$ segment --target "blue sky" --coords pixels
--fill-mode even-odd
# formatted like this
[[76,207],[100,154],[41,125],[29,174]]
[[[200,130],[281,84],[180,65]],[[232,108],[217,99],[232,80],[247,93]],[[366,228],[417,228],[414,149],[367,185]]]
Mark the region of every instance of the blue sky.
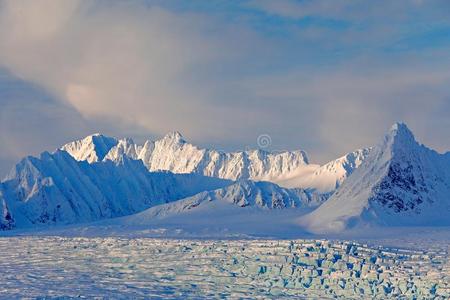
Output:
[[406,121],[421,142],[442,152],[450,149],[450,83],[450,2],[443,0],[356,1],[326,0],[193,1],[149,0],[123,1],[88,1],[68,0],[0,1],[0,175],[4,174],[22,156],[56,148],[62,143],[96,132],[119,136],[131,136],[138,140],[159,137],[172,130],[181,131],[187,139],[200,145],[228,150],[238,150],[256,146],[256,138],[263,133],[272,136],[272,150],[302,149],[307,151],[312,161],[325,162],[360,147],[375,144],[391,124],[397,121]]

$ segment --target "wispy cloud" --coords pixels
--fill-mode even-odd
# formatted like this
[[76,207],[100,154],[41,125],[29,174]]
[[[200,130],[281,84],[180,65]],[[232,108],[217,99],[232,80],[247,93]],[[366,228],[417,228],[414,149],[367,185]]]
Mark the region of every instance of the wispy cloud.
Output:
[[[430,18],[432,13],[435,16],[445,16],[446,12],[441,9],[450,6],[449,1],[441,0],[401,0],[395,1],[383,0],[375,1],[355,0],[351,1],[345,0],[280,0],[276,1],[266,0],[255,0],[246,3],[251,7],[261,10],[269,14],[278,15],[291,18],[319,17],[340,20],[372,22],[390,22],[411,19],[415,21],[420,21],[424,18]],[[379,19],[384,17],[386,19]]]

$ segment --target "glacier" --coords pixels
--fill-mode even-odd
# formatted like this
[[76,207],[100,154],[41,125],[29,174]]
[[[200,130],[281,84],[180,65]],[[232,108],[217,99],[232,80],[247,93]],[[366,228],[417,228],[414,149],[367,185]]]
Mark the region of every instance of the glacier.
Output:
[[0,239],[0,270],[0,296],[7,299],[37,298],[162,299],[300,299],[446,299],[450,298],[448,247],[429,244],[422,249],[404,249],[396,247],[376,246],[362,242],[348,242],[319,239],[275,240],[203,240],[100,237],[87,237],[30,236],[26,237],[9,237]]

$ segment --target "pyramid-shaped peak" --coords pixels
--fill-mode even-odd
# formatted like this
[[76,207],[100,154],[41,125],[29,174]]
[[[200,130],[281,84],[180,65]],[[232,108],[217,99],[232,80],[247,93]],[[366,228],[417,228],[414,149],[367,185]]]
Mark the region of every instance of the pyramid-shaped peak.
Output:
[[117,144],[117,139],[112,137],[107,136],[99,133],[95,133],[93,134],[92,134],[83,139],[83,141],[87,141],[91,142],[91,140],[94,144],[99,143],[113,144]]
[[185,142],[185,141],[181,133],[177,131],[173,131],[165,135],[163,139],[165,140],[169,140],[177,142]]
[[404,144],[405,143],[409,144],[413,143],[413,144],[417,143],[415,139],[414,135],[412,132],[405,123],[400,122],[396,122],[390,129],[385,138],[386,141],[390,141],[393,143],[400,143]]
[[77,141],[86,141],[84,142],[93,141],[95,139],[102,137],[103,136],[99,133],[92,133],[94,134],[90,134],[79,140]]
[[100,133],[94,133],[92,134],[91,134],[82,139],[81,141],[89,141],[103,140],[107,140],[114,139],[114,138],[106,136]]
[[390,132],[395,133],[408,134],[413,135],[412,132],[405,123],[401,122],[397,122],[391,127]]
[[96,133],[88,136],[80,140],[76,140],[63,145],[60,149],[65,151],[69,153],[72,157],[79,161],[87,160],[89,163],[98,161],[102,160],[111,148],[117,145],[118,141],[114,138],[105,136],[101,134]]
[[389,134],[394,135],[410,136],[414,136],[412,132],[406,124],[402,122],[396,122],[396,123],[392,125],[389,131]]
[[367,158],[363,162],[344,182],[332,196],[323,205],[299,221],[311,231],[318,233],[335,232],[350,228],[355,228],[368,225],[397,226],[421,226],[425,224],[429,226],[448,224],[450,219],[448,213],[448,196],[450,192],[450,188],[447,183],[449,176],[449,162],[446,157],[417,143],[413,134],[404,123],[395,123],[385,137],[383,143],[374,148]]

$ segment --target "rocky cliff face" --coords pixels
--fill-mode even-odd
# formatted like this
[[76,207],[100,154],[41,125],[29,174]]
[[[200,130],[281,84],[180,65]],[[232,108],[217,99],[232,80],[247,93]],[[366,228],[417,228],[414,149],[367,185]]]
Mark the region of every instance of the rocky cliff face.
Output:
[[15,223],[3,194],[2,188],[2,184],[0,184],[0,230],[9,230],[15,227]]

